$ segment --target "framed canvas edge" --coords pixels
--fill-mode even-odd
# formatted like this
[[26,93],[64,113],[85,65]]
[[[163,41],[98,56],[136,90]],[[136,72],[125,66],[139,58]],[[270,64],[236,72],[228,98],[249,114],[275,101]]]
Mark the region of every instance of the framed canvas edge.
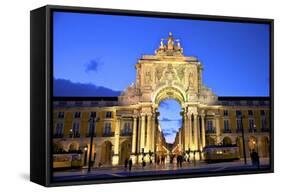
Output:
[[[202,177],[230,176],[267,173],[274,173],[274,19],[253,18],[210,15],[193,14],[181,13],[161,12],[147,11],[129,10],[115,9],[97,8],[81,7],[67,6],[49,5],[40,8],[46,9],[46,51],[45,49],[46,57],[46,77],[45,81],[46,89],[46,126],[44,131],[46,136],[45,140],[46,158],[47,159],[45,168],[46,174],[45,186],[49,187],[74,185],[97,184],[127,182],[146,181],[156,180],[173,179],[195,178]],[[235,172],[231,171],[223,172],[186,175],[174,175],[146,176],[130,178],[125,178],[97,180],[75,181],[53,182],[51,176],[52,178],[51,164],[52,160],[51,155],[51,148],[52,116],[52,86],[53,80],[52,75],[52,44],[52,11],[75,12],[82,12],[117,15],[143,16],[146,17],[157,17],[204,20],[235,22],[263,23],[270,25],[270,98],[270,113],[271,125],[270,138],[271,149],[270,158],[271,164],[269,170],[241,171]]]

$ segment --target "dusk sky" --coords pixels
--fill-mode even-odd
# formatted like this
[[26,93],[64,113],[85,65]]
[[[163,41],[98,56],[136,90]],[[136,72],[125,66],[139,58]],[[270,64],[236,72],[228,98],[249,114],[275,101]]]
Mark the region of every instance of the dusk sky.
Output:
[[[203,82],[219,96],[269,96],[269,25],[260,24],[222,22],[156,18],[133,17],[60,12],[54,12],[54,18],[54,96],[116,96],[135,80],[135,65],[140,57],[144,54],[153,54],[159,45],[161,38],[166,38],[171,31],[176,39],[180,39],[186,56],[196,56],[204,66],[203,77]],[[178,118],[177,113],[169,116],[170,120]],[[169,127],[178,127],[178,121],[169,121],[175,123]],[[176,107],[175,101],[167,101],[167,103]]]

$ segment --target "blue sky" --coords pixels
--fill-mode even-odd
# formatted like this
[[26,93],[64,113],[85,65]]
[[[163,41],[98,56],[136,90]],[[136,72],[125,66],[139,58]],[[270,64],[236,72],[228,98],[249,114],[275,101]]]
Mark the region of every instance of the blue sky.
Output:
[[158,119],[160,124],[160,126],[164,134],[166,141],[170,143],[173,143],[175,139],[176,133],[178,130],[182,125],[182,118],[180,114],[180,113],[182,110],[180,105],[177,100],[172,99],[168,99],[161,102],[160,103],[158,110],[160,113],[160,115]]
[[[181,40],[185,56],[196,56],[202,63],[204,68],[203,75],[203,82],[219,96],[269,96],[269,25],[261,24],[242,23],[190,20],[119,16],[58,12],[54,12],[54,96],[116,96],[135,80],[135,65],[138,59],[144,54],[152,54],[159,45],[161,38],[166,38],[169,32],[173,33],[174,37]],[[167,102],[169,106],[176,106],[176,103]],[[173,127],[177,126],[176,120]]]

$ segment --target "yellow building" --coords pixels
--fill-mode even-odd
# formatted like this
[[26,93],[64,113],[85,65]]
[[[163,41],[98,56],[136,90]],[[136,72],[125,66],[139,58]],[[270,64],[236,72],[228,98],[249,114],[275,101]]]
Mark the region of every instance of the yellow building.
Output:
[[[76,100],[69,98],[56,98],[53,104],[54,111],[53,116],[53,150],[56,154],[80,150],[84,165],[88,163],[91,129],[94,133],[92,156],[94,166],[103,165],[114,165],[123,164],[126,158],[132,158],[133,163],[139,163],[143,160],[148,161],[157,157],[171,153],[183,153],[188,150],[194,151],[194,158],[198,160],[201,152],[205,146],[224,144],[237,144],[242,158],[241,130],[244,129],[246,143],[245,147],[248,157],[250,150],[255,149],[264,157],[269,157],[270,141],[270,107],[269,97],[219,97],[202,83],[202,72],[203,68],[201,62],[195,57],[183,55],[183,50],[179,40],[175,40],[170,32],[168,39],[162,39],[159,48],[155,51],[155,55],[143,55],[135,65],[136,73],[135,82],[124,90],[119,97],[91,98]],[[178,101],[182,109],[183,126],[179,129],[172,149],[168,148],[162,133],[158,120],[159,113],[158,111],[159,103],[167,99],[174,99]],[[55,154],[53,158],[58,158]]]

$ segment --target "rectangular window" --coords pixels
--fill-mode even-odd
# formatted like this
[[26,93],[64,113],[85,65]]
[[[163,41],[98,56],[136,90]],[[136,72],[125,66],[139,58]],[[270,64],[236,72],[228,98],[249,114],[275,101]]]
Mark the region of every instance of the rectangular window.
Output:
[[266,129],[266,118],[264,117],[262,117],[261,122],[261,129],[264,129],[262,130]]
[[240,117],[242,114],[243,113],[239,110],[236,110],[236,117]]
[[249,132],[256,132],[255,126],[254,119],[249,119]]
[[55,135],[58,136],[62,136],[63,134],[63,123],[57,123],[56,126]]
[[267,119],[263,118],[261,120],[261,128],[264,129],[266,128],[266,120]]
[[80,118],[81,114],[81,112],[75,112],[74,114],[74,118]]
[[224,110],[224,116],[228,116],[228,110]]
[[224,120],[224,132],[230,132],[229,124],[229,120]]
[[254,120],[253,119],[249,119],[249,128],[252,129],[254,128]]
[[90,112],[90,118],[96,118],[96,112]]
[[111,134],[111,123],[107,123],[109,122],[105,123],[104,128],[104,134],[107,135]]
[[80,127],[80,124],[76,122],[74,123],[73,124],[72,133],[74,137],[79,137],[80,135],[80,129],[79,131]]
[[242,120],[241,119],[237,119],[236,121],[237,125],[237,132],[240,132],[242,129]]
[[248,110],[248,114],[249,116],[253,116],[253,111],[252,110]]
[[93,132],[94,135],[95,133],[95,123],[91,122],[90,121],[88,128],[88,136],[91,136]]
[[106,118],[112,118],[112,112],[106,112]]
[[123,135],[127,135],[131,133],[132,131],[131,127],[131,123],[129,122],[125,122],[123,126],[123,131],[122,129]]
[[214,132],[213,125],[213,121],[211,120],[207,120],[207,132],[211,133]]
[[58,118],[64,118],[64,112],[58,112]]

